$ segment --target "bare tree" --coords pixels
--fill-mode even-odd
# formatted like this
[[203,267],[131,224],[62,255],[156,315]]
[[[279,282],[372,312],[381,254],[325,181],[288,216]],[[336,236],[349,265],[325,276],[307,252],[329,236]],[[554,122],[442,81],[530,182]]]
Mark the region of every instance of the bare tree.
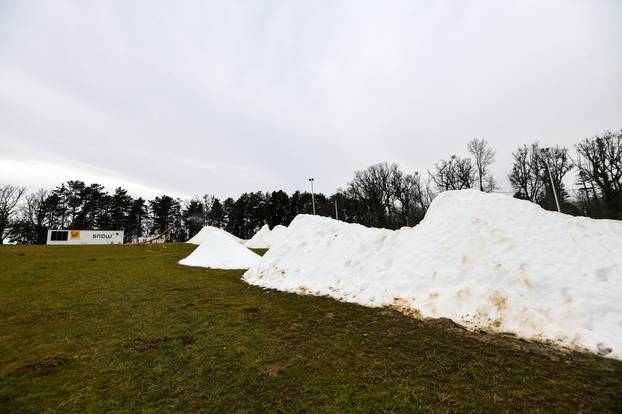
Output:
[[595,184],[584,169],[589,168],[585,165],[585,161],[580,154],[576,154],[576,158],[572,159],[573,164],[577,167],[578,171],[576,184],[577,188],[575,192],[575,198],[577,202],[577,205],[583,213],[587,216],[595,218],[605,218],[602,214],[601,207],[600,198]]
[[622,216],[622,130],[615,132],[606,131],[602,136],[586,139],[577,146],[577,150],[582,161],[577,163],[579,171],[580,178],[585,182],[595,186],[598,190],[598,196],[603,198],[609,211],[609,216],[614,217],[618,217]]
[[414,225],[422,219],[428,206],[420,174],[416,172],[412,174],[405,174],[400,168],[398,164],[389,164],[385,162],[373,165],[364,170],[355,172],[355,177],[349,184],[344,196],[356,205],[357,215],[363,223],[373,226],[395,228],[405,225]]
[[11,185],[5,185],[0,188],[0,245],[3,244],[12,219],[17,212],[17,208],[21,198],[25,194],[26,188],[24,187],[19,187]]
[[530,146],[524,145],[513,153],[514,161],[512,171],[509,176],[510,183],[516,193],[516,197],[528,200],[536,203],[541,201],[543,197],[544,177],[543,166],[540,160],[540,150],[538,144],[535,143]]
[[536,142],[529,146],[524,145],[513,153],[514,161],[509,178],[511,184],[516,193],[514,197],[525,199],[537,203],[546,208],[555,209],[555,203],[551,185],[551,180],[561,202],[568,197],[563,181],[564,177],[573,167],[566,148],[556,146],[551,148],[542,149]]
[[[574,167],[568,154],[568,150],[563,147],[556,146],[550,148],[542,149],[540,153],[540,159],[543,164],[544,170],[547,175],[542,178],[545,183],[545,199],[546,205],[543,206],[552,209],[554,206],[554,196],[550,186],[553,185],[559,199],[560,205],[568,196],[563,180],[567,173]],[[551,184],[551,177],[553,182]]]
[[400,168],[395,164],[390,165],[384,162],[373,165],[362,171],[355,171],[354,179],[348,185],[348,194],[363,202],[367,210],[368,221],[370,225],[390,227],[392,221],[394,190],[391,176]]
[[23,198],[18,207],[15,215],[10,224],[10,228],[7,232],[6,238],[12,241],[25,244],[45,244],[47,236],[47,231],[48,203],[46,202],[49,195],[48,190],[40,189],[34,193],[26,194]]
[[49,195],[48,191],[44,189],[41,189],[36,192],[26,196],[26,202],[24,206],[24,212],[23,214],[30,224],[33,232],[32,237],[32,242],[38,244],[44,244],[46,240],[46,228],[45,224],[46,218],[46,201]]
[[476,181],[476,173],[473,165],[470,159],[466,158],[461,158],[453,154],[448,160],[441,160],[435,167],[436,171],[429,174],[440,191],[457,190],[473,188]]
[[427,207],[424,203],[424,197],[420,175],[417,171],[413,174],[403,174],[401,170],[396,170],[392,176],[392,184],[394,188],[394,193],[396,201],[400,204],[400,208],[402,223],[408,226],[413,225],[420,221],[425,214]]
[[434,199],[438,194],[434,189],[433,180],[429,174],[428,175],[427,180],[423,186],[422,191],[421,204],[425,215],[431,204]]
[[480,191],[492,192],[495,188],[495,182],[493,177],[488,173],[488,168],[494,161],[495,151],[490,148],[486,140],[475,138],[467,144],[467,149],[473,156],[475,160],[475,164],[477,171],[477,179],[478,177]]

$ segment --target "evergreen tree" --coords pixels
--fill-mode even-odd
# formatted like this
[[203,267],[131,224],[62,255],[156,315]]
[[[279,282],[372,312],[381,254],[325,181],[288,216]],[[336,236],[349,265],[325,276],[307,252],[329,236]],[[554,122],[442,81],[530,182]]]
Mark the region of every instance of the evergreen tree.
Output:
[[104,200],[106,193],[103,186],[99,184],[94,183],[86,187],[82,193],[83,207],[81,214],[79,216],[78,221],[81,225],[80,227],[85,230],[91,230],[97,228],[98,221],[106,221],[99,219],[102,207],[107,203]]
[[[152,221],[152,226],[151,230],[153,234],[158,234],[164,231],[172,224],[180,224],[181,212],[180,201],[169,196],[164,195],[149,201],[149,209],[151,213]],[[178,228],[175,232],[177,236],[182,230]]]
[[77,229],[81,228],[81,224],[78,220],[83,204],[83,193],[86,187],[84,182],[77,180],[71,180],[67,182],[67,206],[69,218],[69,222],[68,224],[71,229]]
[[205,216],[204,205],[202,201],[198,199],[193,199],[187,204],[182,213],[183,221],[185,228],[187,237],[190,238],[197,234],[205,224]]
[[274,191],[268,196],[266,196],[266,204],[264,213],[268,225],[272,228],[277,225],[288,225],[292,218],[289,212],[290,197],[283,191]]
[[218,198],[213,198],[209,211],[207,214],[207,224],[217,227],[221,228],[225,227],[225,219],[226,215],[223,205]]
[[127,225],[125,231],[125,236],[126,241],[132,241],[136,240],[144,235],[145,223],[148,217],[147,205],[144,199],[139,197],[139,198],[132,201],[127,220]]
[[124,237],[127,241],[131,240],[131,236],[127,230],[130,214],[134,201],[131,196],[126,193],[128,191],[118,186],[110,199],[110,230],[125,230]]

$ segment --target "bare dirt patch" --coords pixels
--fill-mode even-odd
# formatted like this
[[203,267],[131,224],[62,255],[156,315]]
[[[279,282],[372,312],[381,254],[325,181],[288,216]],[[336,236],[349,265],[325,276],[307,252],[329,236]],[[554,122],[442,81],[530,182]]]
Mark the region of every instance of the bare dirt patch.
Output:
[[137,352],[146,352],[146,351],[159,349],[163,344],[173,339],[169,337],[154,337],[156,338],[140,339],[136,339],[132,345],[130,345],[130,349]]
[[56,356],[49,358],[30,364],[24,366],[23,369],[25,371],[30,371],[40,373],[46,372],[54,368],[67,364],[70,360],[69,358],[61,355],[62,356]]

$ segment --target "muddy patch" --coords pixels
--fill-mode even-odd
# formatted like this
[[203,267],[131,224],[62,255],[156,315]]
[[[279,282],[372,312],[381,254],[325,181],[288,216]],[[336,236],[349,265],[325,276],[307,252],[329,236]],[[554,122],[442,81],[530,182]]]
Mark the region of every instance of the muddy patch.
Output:
[[390,307],[390,308],[395,310],[401,313],[422,320],[423,316],[419,310],[413,307],[411,303],[414,302],[414,298],[411,300],[395,297]]
[[263,368],[264,373],[270,377],[276,377],[280,374],[279,373],[286,369],[292,365],[289,361],[285,361],[281,362],[278,362],[266,365]]
[[155,350],[161,348],[164,344],[173,338],[167,337],[155,337],[153,338],[143,339],[139,339],[135,340],[129,348],[136,352],[145,352],[151,350]]
[[185,335],[180,337],[181,344],[185,346],[188,346],[193,344],[196,343],[197,339],[195,337],[187,335]]
[[[418,310],[412,307],[412,302],[401,298],[394,298],[393,303],[381,311],[381,315],[399,317],[403,315],[417,319],[425,326],[450,332],[459,336],[495,346],[501,346],[513,350],[532,353],[546,356],[553,360],[561,360],[576,352],[586,352],[586,350],[576,350],[561,346],[554,341],[538,340],[530,340],[519,337],[512,333],[481,328],[482,324],[477,324],[469,327],[461,325],[448,318],[432,318],[423,316]],[[504,296],[492,294],[490,298],[492,302],[499,311],[507,307],[507,300]],[[493,321],[487,321],[490,326],[501,325]],[[390,337],[397,336],[400,332],[391,332]],[[603,346],[603,353],[610,351]]]
[[70,362],[70,359],[66,357],[61,355],[62,356],[56,356],[49,358],[33,363],[25,365],[22,369],[22,371],[27,371],[39,373],[43,373],[60,366],[65,365]]
[[258,316],[261,312],[261,310],[259,308],[255,307],[247,307],[242,310],[248,315],[251,316]]
[[496,308],[498,312],[500,312],[507,308],[507,298],[497,291],[496,291],[491,295],[490,295],[489,299],[492,305]]

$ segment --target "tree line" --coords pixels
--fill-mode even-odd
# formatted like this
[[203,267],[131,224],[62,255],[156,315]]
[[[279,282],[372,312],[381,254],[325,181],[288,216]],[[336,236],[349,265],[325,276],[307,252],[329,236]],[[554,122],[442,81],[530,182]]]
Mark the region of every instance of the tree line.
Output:
[[[71,180],[53,189],[41,189],[28,193],[25,188],[12,185],[0,186],[0,245],[6,241],[31,244],[45,244],[48,229],[125,230],[125,242],[135,241],[142,237],[159,233],[176,223],[171,239],[184,242],[206,225],[220,227],[242,238],[249,238],[263,225],[288,225],[296,215],[312,212],[312,194],[298,191],[290,195],[283,191],[245,193],[234,199],[230,197],[223,200],[211,195],[184,200],[163,195],[147,200],[133,197],[120,186],[110,193],[100,184]],[[442,191],[468,189],[492,192],[497,189],[496,181],[489,170],[495,159],[495,152],[485,140],[474,139],[467,144],[467,157],[453,155],[440,161],[424,174],[404,172],[398,164],[383,162],[355,172],[351,181],[331,195],[315,194],[316,213],[322,216],[337,217],[343,221],[393,229],[415,225],[422,220],[434,197]],[[622,219],[622,130],[587,138],[576,145],[572,154],[566,147],[541,148],[537,143],[519,146],[513,154],[513,166],[508,176],[516,197],[536,203],[549,210],[556,210],[558,202],[563,213],[599,218]],[[575,172],[576,191],[566,189],[566,177],[571,171]]]

